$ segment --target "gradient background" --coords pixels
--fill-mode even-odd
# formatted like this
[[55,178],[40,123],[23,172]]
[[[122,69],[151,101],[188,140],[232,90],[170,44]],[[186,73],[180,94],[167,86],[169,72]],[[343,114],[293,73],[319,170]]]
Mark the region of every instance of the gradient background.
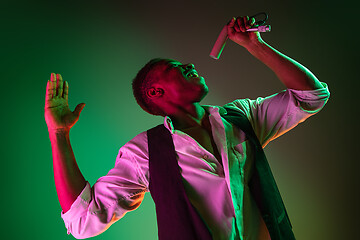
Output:
[[[57,199],[52,172],[52,158],[47,129],[43,115],[45,87],[51,72],[61,73],[70,85],[70,105],[72,109],[81,101],[87,104],[71,133],[71,141],[79,165],[86,179],[92,184],[112,167],[119,148],[138,133],[162,122],[161,118],[149,116],[137,106],[131,91],[131,81],[141,67],[150,59],[156,57],[174,58],[185,63],[192,62],[207,81],[210,92],[202,103],[222,105],[237,98],[266,96],[284,89],[273,73],[241,47],[229,41],[219,61],[212,60],[208,55],[222,27],[232,16],[249,15],[265,10],[269,15],[268,23],[272,25],[272,33],[262,34],[263,39],[271,45],[306,66],[322,81],[328,83],[331,93],[330,100],[321,113],[311,118],[287,134],[269,144],[266,151],[293,224],[295,234],[299,240],[338,239],[356,239],[359,222],[359,181],[357,177],[359,165],[355,143],[359,134],[356,116],[359,112],[357,102],[359,82],[358,35],[355,0],[351,3],[344,1],[238,1],[130,1],[126,4],[113,1],[3,1],[0,8],[1,28],[1,137],[1,183],[1,239],[74,239],[67,235],[60,213],[61,209]],[[157,239],[157,232],[154,205],[148,193],[138,211],[129,213],[104,233],[93,239]]]

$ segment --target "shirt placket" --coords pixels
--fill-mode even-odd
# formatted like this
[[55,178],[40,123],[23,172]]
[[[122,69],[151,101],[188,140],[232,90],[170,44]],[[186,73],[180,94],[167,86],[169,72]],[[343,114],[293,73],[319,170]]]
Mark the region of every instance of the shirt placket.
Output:
[[226,158],[226,167],[224,164],[225,173],[227,177],[228,184],[231,195],[234,211],[235,218],[235,222],[239,235],[236,239],[244,239],[244,228],[243,209],[244,185],[245,177],[243,165],[244,163],[238,156],[233,149],[233,143],[232,138],[234,138],[231,124],[224,121],[224,129],[225,139],[227,140]]
[[[240,236],[236,236],[236,239],[243,239],[244,235],[244,221],[242,211],[243,213],[243,202],[245,177],[244,170],[244,162],[240,160],[233,150],[232,141],[233,136],[231,124],[227,123],[226,121],[218,120],[214,116],[214,120],[211,124],[215,142],[217,146],[222,146],[224,147],[218,150],[221,151],[221,155],[223,163],[225,177],[229,192],[232,199],[233,206],[235,219],[235,223]],[[219,115],[218,117],[220,119],[222,118]]]
[[229,166],[230,164],[229,173],[231,194],[234,207],[235,215],[236,226],[240,234],[239,238],[242,240],[245,234],[244,229],[243,209],[244,211],[244,199],[245,175],[243,165],[237,158],[238,157],[233,150],[231,145],[229,147],[230,150],[229,155]]

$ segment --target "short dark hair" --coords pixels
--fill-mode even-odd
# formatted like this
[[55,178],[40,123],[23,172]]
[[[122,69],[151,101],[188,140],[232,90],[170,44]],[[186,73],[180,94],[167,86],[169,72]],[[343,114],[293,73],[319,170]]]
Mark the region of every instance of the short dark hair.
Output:
[[137,102],[142,109],[147,112],[153,115],[158,115],[165,116],[166,114],[155,104],[152,101],[147,95],[146,91],[153,83],[157,81],[157,79],[153,78],[149,73],[155,66],[166,61],[166,59],[160,58],[156,58],[151,60],[139,71],[134,79],[133,78],[132,84],[133,94]]

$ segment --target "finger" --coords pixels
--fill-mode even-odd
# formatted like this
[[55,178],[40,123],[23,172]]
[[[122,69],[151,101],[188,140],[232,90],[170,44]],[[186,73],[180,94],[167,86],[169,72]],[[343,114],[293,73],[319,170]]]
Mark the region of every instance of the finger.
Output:
[[46,102],[50,100],[52,97],[52,93],[50,91],[50,82],[48,79],[46,89],[45,100]]
[[249,23],[252,27],[255,23],[255,18],[253,17],[249,20]]
[[237,22],[239,26],[241,32],[245,32],[246,30],[243,20],[242,16],[241,18],[240,16],[237,20]]
[[78,118],[81,112],[85,106],[85,103],[81,103],[79,104],[78,104],[73,112]]
[[241,32],[239,22],[238,24],[238,19],[236,19],[234,26],[235,31],[237,32]]
[[237,17],[235,21],[234,30],[235,28],[236,32],[241,32],[240,25],[241,27],[241,20],[242,22],[241,17]]
[[56,79],[55,78],[55,73],[51,73],[50,79],[53,83]]
[[236,19],[234,17],[228,22],[227,27],[227,31],[229,36],[230,36],[235,32],[234,28],[235,22]]
[[58,90],[57,90],[59,98],[60,97],[64,96],[63,95],[63,80],[61,74],[57,74]]
[[65,81],[64,84],[64,91],[63,95],[65,96],[63,96],[66,101],[68,101],[68,96],[69,86],[67,81]]
[[49,99],[52,99],[54,95],[53,83],[52,79],[53,77],[51,72],[49,83],[48,89]]
[[236,22],[236,18],[234,17],[233,16],[229,22],[228,22],[227,26],[228,26],[227,28],[228,36],[233,36],[236,31],[235,31],[234,27]]
[[55,73],[51,73],[50,82],[50,91],[51,89],[52,98],[56,96],[56,82]]
[[249,18],[250,17],[247,16],[243,17],[244,24],[246,29],[252,28],[251,27],[251,26],[249,22]]
[[228,23],[227,25],[230,27],[234,27],[235,22],[236,18],[234,17],[232,17],[232,18]]

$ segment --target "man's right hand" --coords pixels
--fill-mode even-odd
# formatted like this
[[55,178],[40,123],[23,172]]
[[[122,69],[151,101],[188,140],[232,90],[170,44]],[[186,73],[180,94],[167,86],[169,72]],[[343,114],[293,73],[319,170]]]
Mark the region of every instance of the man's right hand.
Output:
[[69,86],[67,81],[63,81],[62,76],[59,74],[51,73],[51,77],[47,84],[46,90],[45,103],[45,120],[47,124],[49,131],[69,131],[72,126],[78,121],[80,114],[85,105],[84,103],[78,104],[73,112],[69,110],[68,100],[68,96]]

